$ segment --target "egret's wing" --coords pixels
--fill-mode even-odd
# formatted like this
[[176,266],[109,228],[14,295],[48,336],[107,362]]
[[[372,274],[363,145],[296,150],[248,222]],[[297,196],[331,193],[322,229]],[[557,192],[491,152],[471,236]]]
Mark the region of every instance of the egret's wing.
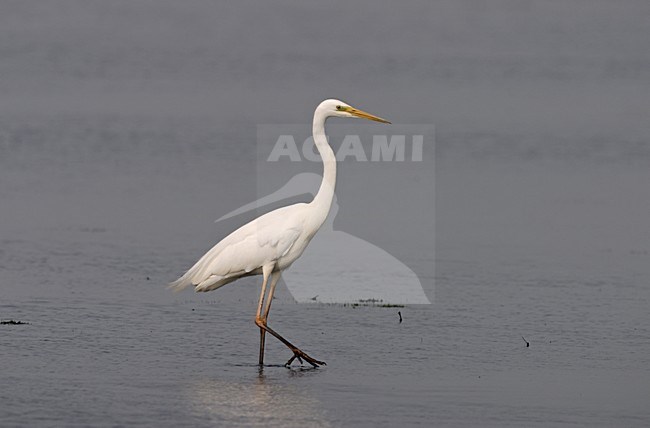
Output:
[[181,289],[193,284],[197,291],[208,291],[219,287],[240,277],[258,273],[262,266],[275,262],[279,258],[287,254],[302,233],[303,225],[297,214],[302,203],[278,209],[264,215],[239,228],[217,244],[210,250],[191,268],[178,280],[169,285],[176,289]]

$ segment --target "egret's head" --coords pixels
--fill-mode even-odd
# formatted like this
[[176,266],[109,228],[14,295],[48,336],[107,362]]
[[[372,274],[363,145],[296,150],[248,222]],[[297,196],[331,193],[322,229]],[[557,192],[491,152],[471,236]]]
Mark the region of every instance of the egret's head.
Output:
[[386,123],[390,123],[390,122],[382,118],[373,115],[359,109],[353,107],[342,101],[334,99],[329,99],[322,102],[317,109],[317,111],[322,109],[323,113],[327,116],[361,118]]

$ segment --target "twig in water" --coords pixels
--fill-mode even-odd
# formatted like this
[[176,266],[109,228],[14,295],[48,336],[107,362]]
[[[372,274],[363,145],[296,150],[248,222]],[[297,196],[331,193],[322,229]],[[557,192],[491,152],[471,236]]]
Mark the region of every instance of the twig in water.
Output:
[[21,321],[9,320],[2,320],[4,321],[0,321],[0,324],[3,325],[24,325],[29,324],[29,323]]
[[402,323],[402,318],[401,313],[402,312],[398,311],[399,319],[399,323]]
[[526,344],[526,347],[529,347],[530,345],[530,344],[522,335],[522,338]]

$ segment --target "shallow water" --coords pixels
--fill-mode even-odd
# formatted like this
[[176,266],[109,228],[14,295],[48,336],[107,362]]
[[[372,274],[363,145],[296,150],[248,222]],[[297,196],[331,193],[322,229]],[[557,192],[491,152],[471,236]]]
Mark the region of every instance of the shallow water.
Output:
[[[403,8],[381,3],[323,8],[285,3],[252,11],[246,6],[161,2],[154,12],[144,4],[71,2],[8,3],[0,17],[2,58],[0,96],[0,319],[26,321],[27,325],[0,325],[0,426],[154,425],[158,426],[646,426],[650,417],[650,330],[648,320],[650,297],[650,173],[647,27],[645,2],[543,3],[421,2]],[[260,123],[305,123],[320,98],[339,96],[399,123],[436,124],[435,189],[436,255],[405,249],[401,261],[426,272],[435,258],[435,278],[420,278],[432,305],[394,307],[297,304],[281,284],[269,324],[326,365],[318,369],[282,367],[290,355],[279,343],[269,339],[265,368],[256,365],[259,334],[253,322],[260,278],[247,278],[210,294],[172,293],[164,288],[219,238],[237,226],[237,219],[216,224],[212,221],[256,197],[256,125]],[[348,216],[342,203],[337,219]],[[403,189],[386,187],[388,196]]]

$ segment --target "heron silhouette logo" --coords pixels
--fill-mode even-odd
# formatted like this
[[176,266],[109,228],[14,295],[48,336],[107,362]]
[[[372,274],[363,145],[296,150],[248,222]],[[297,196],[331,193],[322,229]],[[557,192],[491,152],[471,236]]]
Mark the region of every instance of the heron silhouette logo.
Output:
[[[433,296],[434,279],[434,161],[435,127],[431,124],[392,124],[385,129],[369,122],[342,123],[335,121],[327,124],[327,138],[336,158],[338,178],[330,211],[325,223],[315,235],[302,255],[281,277],[297,302],[352,303],[366,301],[388,304],[429,304]],[[271,209],[263,208],[271,204],[282,205],[299,201],[311,202],[322,180],[323,162],[314,145],[311,128],[304,124],[259,124],[257,138],[257,193],[243,210],[257,208],[260,214]],[[296,195],[309,195],[302,199]]]
[[[381,248],[373,244],[346,232],[335,230],[333,224],[339,210],[336,192],[328,217],[319,231],[314,237],[302,257],[283,273],[283,279],[289,291],[297,302],[349,303],[368,302],[379,302],[389,304],[431,304],[417,275],[405,264]],[[217,222],[274,204],[280,201],[305,194],[315,195],[322,179],[317,173],[298,173],[278,190],[241,207],[219,218]]]

